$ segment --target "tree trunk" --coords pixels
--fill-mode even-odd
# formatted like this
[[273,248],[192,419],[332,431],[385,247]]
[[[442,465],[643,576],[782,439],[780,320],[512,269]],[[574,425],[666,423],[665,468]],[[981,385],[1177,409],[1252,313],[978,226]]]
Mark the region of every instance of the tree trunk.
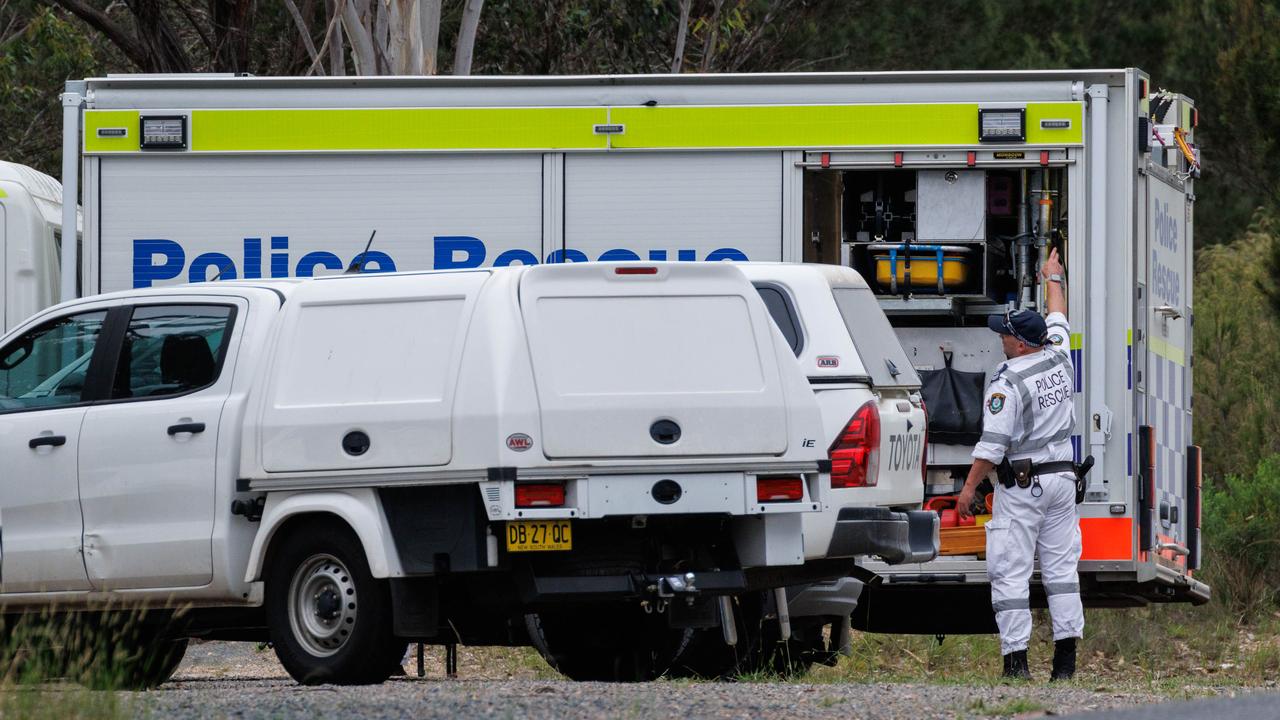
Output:
[[143,46],[147,59],[147,66],[143,71],[155,73],[192,73],[192,66],[179,38],[164,16],[164,7],[160,0],[127,0],[127,4],[134,17],[138,39]]
[[320,69],[323,75],[323,65],[318,62],[319,55],[311,37],[310,29],[306,23],[302,13],[298,8],[294,0],[283,0],[286,8],[297,27],[303,43],[307,51],[310,67]]
[[340,5],[345,5],[345,0],[326,0],[326,7],[328,19],[328,33],[325,41],[328,45],[328,54],[330,69],[330,75],[337,76],[342,76],[346,74],[343,46],[344,44]]
[[453,70],[453,75],[470,75],[476,37],[483,5],[483,0],[466,0],[460,26]]
[[685,47],[687,38],[688,25],[691,9],[692,0],[680,0],[680,13],[675,48],[671,68],[671,73],[680,73],[683,67]]
[[376,66],[374,44],[371,30],[365,23],[370,0],[346,0],[342,8],[344,27],[351,43],[353,61],[357,75],[367,75],[376,74]]
[[420,0],[419,17],[421,33],[423,60],[423,74],[430,75],[438,74],[438,45],[441,9],[442,0]]
[[714,9],[708,29],[708,33],[704,47],[703,56],[700,68],[700,72],[705,73],[709,72],[711,68],[718,40],[718,36],[721,12],[724,0],[713,0]]

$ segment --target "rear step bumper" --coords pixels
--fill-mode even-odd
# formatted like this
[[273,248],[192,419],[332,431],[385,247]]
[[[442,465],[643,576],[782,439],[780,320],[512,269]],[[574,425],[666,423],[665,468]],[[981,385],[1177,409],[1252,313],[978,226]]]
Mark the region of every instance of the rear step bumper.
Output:
[[877,507],[846,507],[840,511],[827,555],[831,557],[847,557],[861,555],[873,555],[881,557],[888,564],[919,563],[931,561],[937,556],[939,545],[939,516],[932,511],[917,511],[897,512]]
[[650,573],[638,573],[599,575],[557,575],[537,576],[528,566],[518,571],[515,578],[521,601],[526,605],[569,602],[603,602],[623,600],[733,595],[785,586],[797,587],[817,583],[833,582],[837,587],[832,596],[844,595],[853,607],[862,583],[846,576],[856,570],[853,563],[840,559],[827,559],[809,562],[799,566],[750,568],[743,570],[694,571],[691,584],[684,576]]

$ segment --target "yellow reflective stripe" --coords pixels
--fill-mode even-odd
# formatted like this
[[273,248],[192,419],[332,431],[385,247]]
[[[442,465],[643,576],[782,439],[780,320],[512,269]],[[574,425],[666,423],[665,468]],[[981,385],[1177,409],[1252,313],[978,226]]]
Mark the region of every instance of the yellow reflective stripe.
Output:
[[[978,146],[978,103],[867,105],[698,106],[539,108],[210,109],[189,111],[191,152],[486,150],[578,150],[690,148],[814,148],[845,147]],[[1064,146],[1082,143],[1082,103],[1027,103],[1027,144]],[[138,111],[85,111],[85,153],[138,152]],[[126,127],[126,137],[97,137],[98,127]],[[1041,119],[1068,119],[1070,128],[1040,129]],[[623,125],[623,133],[612,135],[595,134],[596,124]]]
[[594,126],[608,121],[605,108],[398,108],[386,109],[201,110],[191,111],[191,145],[193,151],[239,152],[244,151],[357,151],[398,150],[606,149],[608,136],[594,134]]
[[1082,333],[1072,333],[1070,336],[1070,350],[1079,350],[1083,348]]
[[1132,346],[1133,342],[1133,332],[1130,328],[1127,332],[1127,337],[1126,342],[1127,346]]
[[[1081,144],[1083,137],[1083,103],[1075,102],[1065,102],[1063,103],[1029,103],[1026,108],[1027,143],[1035,145],[1046,144],[1050,145]],[[1070,120],[1070,127],[1062,129],[1041,129],[1040,120],[1060,120],[1062,119]]]
[[1148,342],[1148,348],[1152,353],[1169,360],[1180,366],[1185,366],[1185,353],[1183,349],[1169,343],[1159,338],[1153,337],[1149,337]]
[[0,198],[4,198],[7,197],[7,193],[2,189],[0,189]]
[[[933,103],[927,104],[764,106],[670,106],[611,108],[611,122],[624,125],[625,133],[612,137],[613,148],[649,148],[783,147],[812,148],[880,146],[897,147],[978,145],[978,103]],[[1079,145],[1082,138],[1082,104],[1069,103],[1032,103],[1027,105],[1027,144]],[[1040,119],[1070,119],[1070,128],[1041,130]]]
[[[84,114],[84,151],[88,153],[109,152],[139,152],[139,138],[140,128],[138,111],[100,110],[87,110]],[[122,137],[99,137],[96,131],[100,128],[125,128],[126,134]]]

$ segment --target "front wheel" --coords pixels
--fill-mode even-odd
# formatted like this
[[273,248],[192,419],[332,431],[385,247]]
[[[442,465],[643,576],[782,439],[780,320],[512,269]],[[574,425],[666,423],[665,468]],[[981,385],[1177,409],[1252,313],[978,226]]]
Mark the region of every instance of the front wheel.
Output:
[[330,684],[351,685],[381,683],[387,679],[408,645],[392,633],[390,593],[386,582],[372,578],[360,541],[348,527],[335,521],[298,526],[281,540],[266,575],[266,603],[270,636],[281,664],[297,682],[307,685]]

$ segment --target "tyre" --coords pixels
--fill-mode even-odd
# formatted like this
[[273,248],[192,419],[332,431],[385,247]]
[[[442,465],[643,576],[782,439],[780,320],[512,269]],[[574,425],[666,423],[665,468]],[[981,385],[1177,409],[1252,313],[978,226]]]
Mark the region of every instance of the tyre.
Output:
[[527,626],[535,647],[549,664],[564,676],[574,681],[641,682],[657,679],[665,674],[693,631],[668,628],[663,615],[646,615],[636,606],[608,606],[572,611],[548,611],[526,616]]
[[393,636],[389,584],[371,577],[364,551],[353,531],[342,522],[330,521],[297,526],[279,540],[266,573],[266,609],[270,636],[280,662],[295,680],[306,685],[327,684],[352,685],[381,683],[388,678],[405,651],[408,643]]
[[802,676],[811,668],[815,660],[826,656],[826,643],[823,633],[823,624],[815,619],[808,623],[793,617],[791,636],[785,644],[781,642],[779,625],[776,619],[764,617],[762,598],[756,594],[734,598],[738,643],[734,646],[725,645],[722,631],[719,627],[696,630],[669,668],[668,675],[674,678],[728,679],[749,675],[762,674],[787,678]]

